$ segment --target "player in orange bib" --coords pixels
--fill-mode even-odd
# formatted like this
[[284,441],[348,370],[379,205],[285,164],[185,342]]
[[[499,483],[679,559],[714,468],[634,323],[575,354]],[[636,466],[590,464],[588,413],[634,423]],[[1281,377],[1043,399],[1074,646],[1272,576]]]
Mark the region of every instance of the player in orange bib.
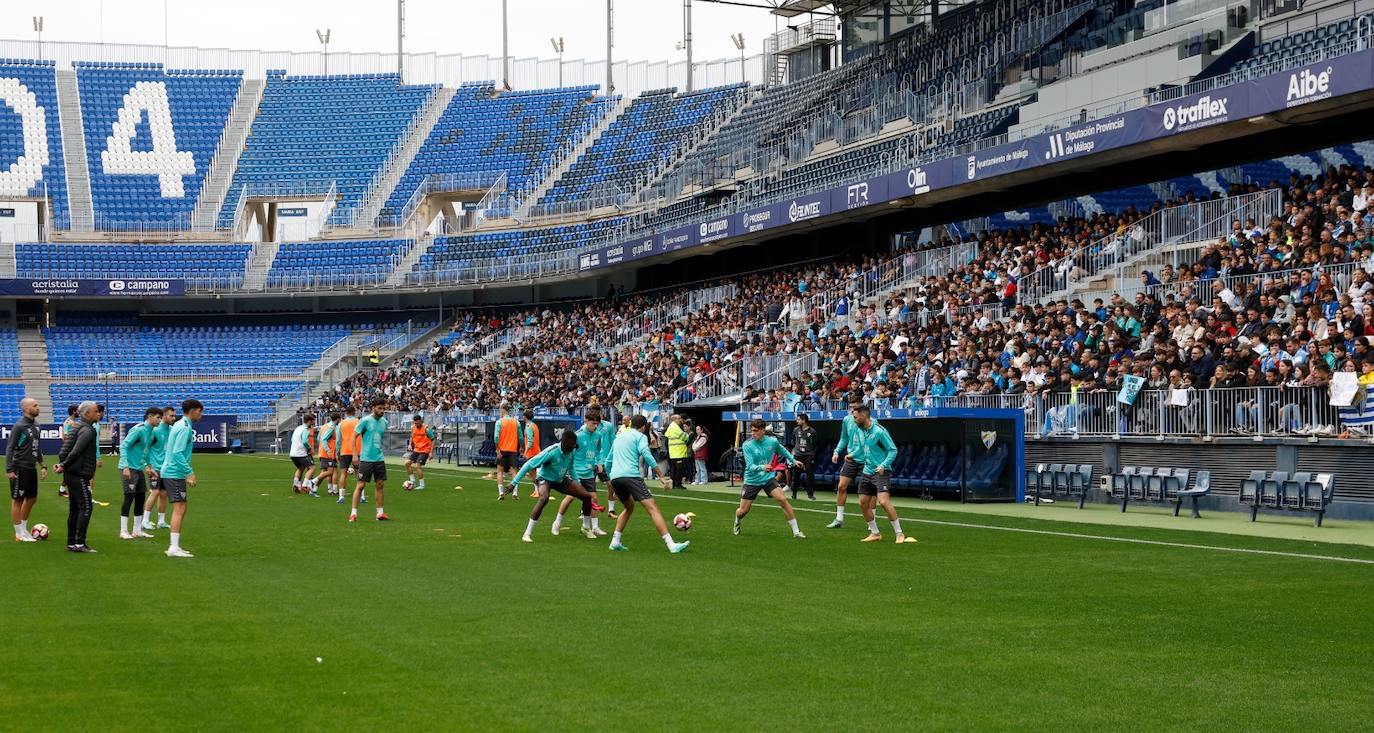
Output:
[[409,490],[424,490],[425,484],[424,467],[432,453],[435,431],[424,423],[423,415],[417,414],[413,418],[413,425],[409,441],[408,449],[405,466],[409,480],[405,488]]
[[[520,424],[511,414],[509,405],[502,405],[500,409],[500,417],[495,424],[494,435],[497,451],[497,464],[496,479],[498,491],[498,500],[503,500],[508,492],[507,477],[513,479],[516,468],[516,459],[520,442]],[[513,497],[519,499],[519,493],[511,491]]]
[[[523,410],[523,421],[521,427],[522,454],[527,461],[535,457],[541,452],[538,426],[535,424],[533,410]],[[539,498],[538,487],[532,493],[530,498]]]
[[[339,438],[337,447],[338,457],[336,472],[336,482],[342,488],[345,484],[345,476],[354,474],[353,462],[357,452],[357,439],[355,432],[359,421],[356,415],[356,409],[351,405],[345,409],[344,419],[339,423],[338,434]],[[337,503],[341,504],[345,503],[344,491],[340,490]]]

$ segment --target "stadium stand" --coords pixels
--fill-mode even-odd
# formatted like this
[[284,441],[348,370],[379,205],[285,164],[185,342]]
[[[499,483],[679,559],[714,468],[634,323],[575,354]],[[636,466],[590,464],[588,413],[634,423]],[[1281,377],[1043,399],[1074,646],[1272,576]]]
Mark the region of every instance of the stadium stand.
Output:
[[384,282],[401,257],[415,244],[412,240],[340,240],[284,243],[280,246],[267,276],[267,286],[272,287],[298,286],[346,281],[353,285],[372,285]]
[[103,62],[79,62],[75,64],[80,91],[81,107],[97,230],[189,229],[189,214],[194,207],[206,173],[223,134],[228,114],[241,84],[242,72],[213,70],[165,70],[161,64],[123,64]]
[[[6,178],[0,188],[0,195],[15,197],[46,197],[52,210],[52,220],[61,228],[69,227],[65,168],[53,62],[16,59],[0,59],[0,83],[6,86],[8,105],[0,108],[0,150],[13,151],[13,159],[7,161],[15,174],[23,174]],[[19,97],[25,90],[32,95],[33,103],[43,112],[43,123],[26,128],[20,115],[13,113]],[[16,94],[11,100],[9,93]]]
[[617,223],[617,219],[603,219],[583,223],[538,229],[511,230],[442,237],[438,237],[417,263],[409,276],[412,282],[420,282],[428,278],[467,266],[475,261],[525,257],[565,252],[587,245],[601,237],[611,227]]
[[0,378],[19,378],[21,374],[19,357],[17,333],[12,327],[0,327]]
[[217,223],[221,229],[230,226],[244,187],[269,186],[280,192],[290,192],[293,186],[306,193],[325,194],[332,184],[338,197],[329,221],[335,224],[348,224],[371,183],[426,102],[436,91],[436,87],[404,85],[396,74],[292,77],[278,71],[269,72],[260,108]]
[[178,404],[185,395],[194,394],[204,403],[208,414],[235,416],[242,422],[263,420],[272,414],[274,403],[284,395],[303,386],[301,381],[193,381],[185,382],[60,382],[51,384],[50,392],[53,405],[71,404],[97,396],[107,404],[107,412],[113,420],[136,421],[148,406]]
[[17,276],[28,278],[122,278],[185,279],[189,284],[229,288],[241,287],[246,262],[252,250],[252,244],[219,245],[215,244],[141,244],[137,245],[20,243],[15,246]]

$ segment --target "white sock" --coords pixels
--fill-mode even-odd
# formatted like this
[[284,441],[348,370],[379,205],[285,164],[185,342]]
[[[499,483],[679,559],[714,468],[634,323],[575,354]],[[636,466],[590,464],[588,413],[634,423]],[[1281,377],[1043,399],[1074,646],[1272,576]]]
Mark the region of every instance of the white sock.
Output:
[[554,532],[557,532],[561,527],[564,518],[564,514],[556,514],[552,524],[552,528]]
[[529,519],[527,524],[527,528],[525,532],[525,536],[531,536],[537,523],[537,520]]
[[425,480],[424,478],[420,478],[418,484],[421,489],[425,486]]
[[582,526],[583,530],[591,528],[591,517],[586,515],[581,515]]
[[836,521],[843,521],[845,513],[845,509],[843,505],[838,505],[836,508]]
[[170,542],[169,549],[180,549],[180,532],[170,532]]
[[293,488],[299,488],[301,484],[300,480],[298,479],[293,478]]
[[142,530],[144,518],[143,515],[134,515],[132,523],[132,530],[135,534]]
[[376,516],[380,516],[384,514],[384,510],[379,504],[376,508]]
[[121,534],[127,534],[128,530],[129,518],[121,514],[119,520],[120,530]]
[[675,544],[672,537],[670,533],[666,533],[661,537],[664,541],[666,546],[670,548]]
[[356,518],[357,514],[357,508],[352,508],[350,514],[351,517]]
[[23,536],[25,533],[22,521],[21,523],[14,524],[15,536]]
[[876,535],[881,533],[880,532],[876,518],[867,522],[867,523],[870,534]]
[[616,503],[614,499],[608,499],[607,510],[609,512],[614,512]]
[[591,528],[595,530],[599,530],[599,518],[594,513],[590,518]]
[[901,527],[899,519],[894,519],[890,521],[895,534],[903,534]]
[[166,516],[165,512],[158,512],[158,523],[161,524],[165,523]]
[[18,526],[23,534],[27,535],[30,533],[28,526],[28,520],[23,520]]
[[414,474],[409,474],[408,479],[413,483],[417,482]]
[[797,520],[794,518],[787,521],[789,525],[794,534],[800,532]]
[[622,532],[618,531],[614,531],[612,537],[612,545],[620,544],[622,539]]

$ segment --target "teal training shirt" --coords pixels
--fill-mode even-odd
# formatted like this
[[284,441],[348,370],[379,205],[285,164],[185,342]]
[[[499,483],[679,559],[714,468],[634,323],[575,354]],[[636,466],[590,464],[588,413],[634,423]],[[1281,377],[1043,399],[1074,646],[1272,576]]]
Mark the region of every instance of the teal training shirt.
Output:
[[852,415],[846,415],[842,422],[841,435],[834,452],[838,454],[847,454],[850,460],[861,463],[863,459],[863,446],[859,428],[856,421]]
[[873,421],[867,431],[859,428],[862,444],[862,450],[865,457],[863,473],[870,476],[874,475],[879,466],[886,471],[890,469],[898,454],[898,450],[892,440],[889,433],[884,427]]
[[609,475],[611,479],[640,477],[640,459],[647,461],[648,465],[656,466],[657,462],[649,448],[648,438],[638,430],[632,428],[626,430],[615,438],[612,448],[612,465]]
[[149,442],[148,457],[149,465],[155,470],[160,469],[165,457],[165,450],[172,426],[164,421],[151,430],[151,438]]
[[573,466],[574,475],[578,480],[595,478],[595,469],[603,452],[601,448],[600,426],[589,432],[585,425],[576,431],[577,444]]
[[562,452],[561,445],[555,444],[543,449],[540,453],[526,461],[511,482],[516,484],[527,474],[537,468],[537,479],[554,483],[561,483],[571,474],[574,461],[578,453],[576,449],[567,453]]
[[359,462],[379,462],[384,461],[383,440],[388,425],[385,419],[368,415],[360,420],[354,433],[360,441]]
[[598,462],[609,474],[613,459],[613,447],[617,434],[617,427],[613,422],[602,420],[597,430],[600,446],[600,455]]
[[187,418],[183,417],[170,430],[164,461],[159,472],[162,478],[183,479],[193,473],[191,458],[194,446],[194,432],[192,422]]
[[120,459],[118,465],[119,470],[131,469],[141,471],[150,465],[149,460],[149,448],[152,437],[153,428],[145,422],[136,425],[128,431],[120,446]]
[[750,439],[744,442],[743,449],[746,465],[744,476],[744,485],[759,486],[766,484],[774,475],[769,468],[775,455],[781,455],[789,464],[796,462],[793,456],[774,436],[766,436],[760,440]]

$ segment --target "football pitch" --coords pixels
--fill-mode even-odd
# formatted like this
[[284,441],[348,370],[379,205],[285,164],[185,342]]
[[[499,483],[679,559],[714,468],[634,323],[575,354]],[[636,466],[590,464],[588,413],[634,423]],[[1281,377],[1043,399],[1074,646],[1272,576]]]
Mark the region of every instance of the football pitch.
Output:
[[183,543],[195,559],[166,559],[166,529],[155,540],[121,541],[117,538],[118,486],[112,459],[101,473],[89,542],[100,554],[81,556],[63,552],[66,506],[49,477],[32,518],[53,528],[47,544],[3,544],[6,672],[0,677],[0,727],[57,730],[774,730],[1367,730],[1374,683],[1368,664],[1374,648],[1374,547],[902,507],[905,528],[920,544],[883,543],[867,545],[853,498],[847,528],[828,531],[832,500],[797,503],[806,540],[795,540],[771,500],[759,501],[737,538],[729,532],[734,501],[724,485],[659,495],[665,513],[695,512],[688,552],[670,556],[643,512],[637,512],[619,554],[569,528],[551,537],[552,502],[529,545],[519,542],[532,501],[499,501],[479,470],[431,468],[427,491],[402,492],[400,466],[393,466],[386,507],[395,522],[376,524],[370,503],[353,527],[335,501],[292,495],[285,458],[199,455]]

